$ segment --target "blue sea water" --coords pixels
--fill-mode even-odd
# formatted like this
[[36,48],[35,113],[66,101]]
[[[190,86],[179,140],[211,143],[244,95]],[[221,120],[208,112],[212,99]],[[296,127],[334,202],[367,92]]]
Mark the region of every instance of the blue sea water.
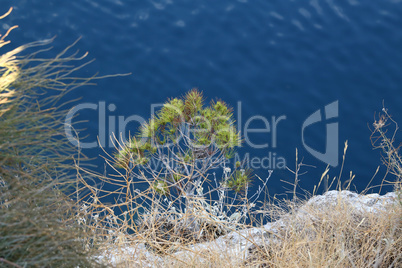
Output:
[[[381,163],[380,151],[372,149],[369,129],[377,112],[381,111],[384,103],[395,120],[402,123],[402,0],[371,1],[355,0],[222,0],[218,1],[158,0],[74,0],[68,1],[46,0],[0,0],[0,13],[5,13],[11,5],[14,12],[0,23],[0,30],[3,34],[11,25],[20,25],[10,36],[13,46],[57,36],[53,44],[54,50],[46,53],[51,57],[82,36],[75,48],[83,52],[89,51],[89,59],[96,58],[94,63],[79,71],[76,75],[89,76],[96,72],[102,74],[133,73],[128,76],[98,80],[97,85],[79,88],[70,94],[71,99],[82,97],[77,103],[106,104],[106,124],[110,123],[109,117],[137,115],[149,119],[151,104],[163,103],[167,98],[180,96],[195,86],[203,91],[207,98],[220,98],[234,107],[235,117],[242,119],[240,128],[244,129],[248,119],[254,116],[267,119],[272,123],[272,118],[287,117],[278,123],[274,146],[272,124],[270,133],[251,133],[249,137],[253,144],[268,144],[268,148],[257,149],[246,143],[240,150],[240,154],[260,158],[271,156],[271,163],[282,156],[290,168],[294,168],[296,147],[303,163],[316,167],[303,167],[308,173],[299,178],[301,187],[311,191],[327,165],[310,154],[302,142],[302,124],[311,114],[338,100],[339,110],[338,117],[330,120],[339,124],[338,160],[342,162],[343,144],[347,139],[349,144],[342,179],[347,180],[351,171],[355,174],[354,185],[359,192],[364,189]],[[324,153],[326,140],[326,123],[325,119],[305,131],[306,144]],[[79,120],[89,120],[81,136],[89,135],[84,141],[93,141],[103,130],[99,128],[99,117],[97,111],[87,109],[80,111]],[[275,169],[268,185],[271,194],[282,194],[288,186],[283,180],[292,181],[293,174],[284,169]],[[89,157],[96,157],[103,154],[99,148],[83,150]],[[373,185],[381,184],[385,170],[384,166],[373,181]],[[248,124],[250,128],[264,128],[263,121],[257,119]],[[256,168],[255,173],[264,179],[268,174],[267,168]],[[339,174],[340,164],[330,170],[331,178]],[[99,157],[95,162],[100,173],[105,165]],[[125,130],[134,132],[138,124],[130,122]],[[396,139],[396,145],[402,141],[400,134]]]

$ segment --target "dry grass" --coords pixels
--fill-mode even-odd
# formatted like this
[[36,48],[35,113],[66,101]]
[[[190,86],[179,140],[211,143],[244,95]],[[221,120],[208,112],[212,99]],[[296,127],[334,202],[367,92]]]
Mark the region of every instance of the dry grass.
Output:
[[[60,53],[54,58],[41,58],[40,53],[51,40],[24,45],[0,55],[0,267],[84,267],[95,266],[96,262],[91,259],[94,250],[86,248],[83,239],[88,236],[84,228],[77,223],[77,205],[67,196],[75,182],[73,157],[77,152],[64,136],[64,119],[66,112],[57,105],[57,101],[68,91],[78,86],[87,84],[89,78],[73,78],[72,73],[85,65],[75,66],[70,63],[83,59],[70,52],[70,47]],[[4,39],[15,26],[0,38],[0,48],[10,43]],[[28,48],[35,49],[33,53],[23,56],[19,55]]]
[[[228,192],[218,187],[208,188],[208,192],[217,194],[217,198],[208,199],[201,194],[192,198],[186,197],[178,197],[161,195],[152,187],[152,183],[141,181],[133,181],[130,175],[131,170],[122,171],[115,169],[115,175],[104,176],[95,174],[87,170],[79,168],[77,173],[80,179],[80,186],[78,190],[79,200],[82,203],[88,217],[85,220],[87,226],[94,234],[94,239],[104,241],[106,247],[124,248],[130,245],[136,245],[156,256],[168,256],[197,243],[211,241],[232,231],[247,228],[246,219],[251,217],[253,204],[249,202],[246,198],[237,196],[237,200],[228,196]],[[181,207],[179,203],[174,202],[176,198],[189,198],[188,207]],[[205,192],[204,187],[209,184],[206,177],[197,190],[198,193]],[[111,167],[115,167],[114,158],[106,161]],[[115,198],[113,203],[104,201],[109,197]],[[194,221],[200,228],[194,229]],[[110,191],[110,187],[116,190]]]
[[[79,173],[81,178],[82,192],[81,198],[85,201],[88,218],[87,227],[91,229],[94,238],[103,243],[103,253],[98,257],[105,263],[119,267],[399,267],[402,263],[402,204],[400,200],[400,175],[396,166],[393,170],[397,178],[393,182],[395,186],[395,194],[382,197],[375,195],[360,196],[348,191],[354,177],[351,173],[347,183],[341,183],[343,163],[338,176],[329,180],[329,169],[325,170],[318,184],[309,196],[310,201],[297,198],[266,203],[260,211],[253,210],[253,203],[244,196],[241,202],[234,202],[226,192],[221,198],[194,198],[192,210],[183,210],[173,205],[173,201],[148,187],[142,187],[130,177],[131,170],[114,170],[116,176],[100,176],[81,169]],[[380,148],[389,153],[388,148],[392,148],[393,165],[400,165],[398,151],[392,146],[393,140],[384,135]],[[326,193],[337,197],[319,203],[320,197],[314,193],[324,181],[328,182],[328,190],[337,189]],[[199,221],[201,228],[194,235],[194,230],[186,227],[188,219]],[[304,164],[296,162],[294,190],[296,187]],[[263,227],[257,219],[256,214],[275,221]],[[114,202],[106,203],[104,196],[118,196]],[[113,168],[114,156],[109,156],[106,161]],[[239,219],[245,217],[252,220],[250,225]],[[108,191],[111,185],[115,186],[115,191]],[[224,210],[219,210],[220,205],[225,206]],[[345,142],[344,155],[348,146]]]
[[280,240],[273,243],[268,243],[254,248],[254,258],[248,264],[252,266],[275,267],[398,267],[402,261],[402,236],[402,207],[394,204],[386,206],[383,210],[361,212],[354,206],[339,197],[338,203],[321,206],[308,205],[303,207],[303,218],[297,212],[286,216],[281,220],[287,225],[278,232]]
[[[336,204],[317,207],[312,205],[302,206],[304,214],[296,213],[300,211],[293,207],[290,212],[278,207],[272,207],[276,214],[282,214],[281,220],[272,230],[276,230],[273,235],[263,230],[262,235],[254,236],[243,231],[237,231],[212,241],[187,246],[179,241],[164,241],[171,248],[168,252],[163,247],[163,253],[154,251],[147,247],[146,243],[160,243],[152,233],[161,230],[156,223],[153,229],[148,229],[148,235],[130,236],[125,235],[107,243],[104,256],[118,267],[265,267],[399,267],[402,262],[402,207],[395,203],[386,205],[383,210],[359,211],[354,206],[340,198]],[[241,236],[237,241],[233,236]]]

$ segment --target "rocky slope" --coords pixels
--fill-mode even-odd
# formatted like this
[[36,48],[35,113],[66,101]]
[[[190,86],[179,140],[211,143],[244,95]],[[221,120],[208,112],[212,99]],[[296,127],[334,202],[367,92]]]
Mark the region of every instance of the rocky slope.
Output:
[[211,255],[215,256],[219,256],[224,259],[227,258],[230,266],[236,266],[244,264],[258,258],[260,250],[270,244],[280,244],[290,232],[297,233],[305,236],[307,240],[314,240],[317,234],[317,225],[322,224],[334,217],[342,220],[342,216],[351,220],[355,226],[361,226],[365,224],[365,219],[371,215],[377,214],[384,211],[390,206],[396,204],[398,199],[396,193],[392,192],[382,196],[377,194],[361,195],[348,191],[330,191],[322,195],[314,196],[297,209],[293,210],[283,216],[278,220],[267,224],[259,228],[251,228],[238,231],[232,232],[213,241],[192,245],[168,256],[162,256],[149,251],[144,244],[140,244],[117,249],[109,249],[101,259],[106,259],[115,264],[120,263],[126,259],[131,259],[129,263],[144,267],[154,267],[156,263],[163,264],[173,263],[175,259],[185,263],[194,263],[194,261],[201,263],[210,261]]

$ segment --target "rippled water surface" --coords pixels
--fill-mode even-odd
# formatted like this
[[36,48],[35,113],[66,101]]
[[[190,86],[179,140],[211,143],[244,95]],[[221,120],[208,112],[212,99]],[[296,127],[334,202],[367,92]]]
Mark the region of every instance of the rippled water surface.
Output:
[[[130,76],[97,81],[98,86],[80,88],[71,94],[71,98],[82,97],[81,102],[114,104],[117,109],[108,112],[108,116],[125,115],[139,115],[145,118],[149,117],[151,104],[164,102],[169,97],[179,96],[193,87],[199,88],[210,98],[219,97],[235,107],[235,116],[241,115],[243,128],[250,116],[259,115],[266,118],[286,116],[277,126],[276,148],[272,143],[272,133],[252,133],[249,138],[256,144],[269,143],[269,148],[257,149],[246,146],[240,150],[242,154],[249,152],[251,156],[263,157],[273,153],[284,158],[292,168],[295,160],[295,148],[299,149],[299,159],[304,156],[304,163],[317,166],[300,178],[302,187],[312,191],[326,165],[309,154],[303,146],[301,138],[302,124],[309,115],[328,104],[338,100],[339,106],[339,150],[341,155],[345,139],[350,141],[344,171],[344,179],[348,178],[351,170],[356,174],[355,185],[360,190],[364,189],[380,163],[380,151],[373,151],[369,139],[374,113],[381,110],[383,101],[396,120],[402,123],[402,0],[373,1],[353,0],[274,0],[202,1],[157,0],[153,1],[93,0],[68,1],[44,0],[0,0],[0,13],[4,13],[10,5],[15,8],[13,14],[0,23],[1,33],[16,23],[20,27],[10,36],[13,46],[58,35],[54,43],[56,52],[82,36],[81,40],[75,47],[81,51],[89,51],[90,58],[96,58],[95,62],[78,75],[126,73],[131,72]],[[320,151],[325,151],[325,123],[314,125],[305,135],[308,145]],[[84,109],[78,118],[89,120],[85,134],[89,134],[88,139],[95,139],[99,133],[97,112]],[[290,180],[293,175],[286,171],[276,170],[268,184],[272,193],[283,193],[286,185],[279,180]],[[100,149],[85,150],[90,157],[100,155]],[[263,178],[269,173],[264,169],[257,169],[256,173]],[[255,121],[250,126],[263,128],[262,121]],[[331,178],[339,173],[339,167],[332,169]],[[378,175],[373,184],[381,183],[382,176]],[[127,127],[134,131],[136,124]],[[241,112],[236,108],[240,100]]]

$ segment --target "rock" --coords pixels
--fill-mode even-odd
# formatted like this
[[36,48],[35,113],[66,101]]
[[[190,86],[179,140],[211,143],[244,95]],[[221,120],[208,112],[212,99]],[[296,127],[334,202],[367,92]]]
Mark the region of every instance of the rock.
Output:
[[[137,260],[138,266],[147,267],[152,267],[152,264],[168,262],[172,263],[172,259],[180,259],[181,261],[194,263],[195,257],[198,263],[208,262],[209,254],[212,252],[223,257],[228,256],[237,256],[230,259],[230,266],[239,266],[248,261],[255,259],[258,252],[258,248],[271,243],[280,243],[282,238],[289,232],[289,228],[293,228],[295,232],[301,230],[313,239],[315,235],[314,230],[309,227],[325,219],[324,215],[328,216],[328,213],[332,213],[337,212],[341,213],[346,209],[359,221],[369,213],[376,213],[385,210],[388,205],[396,204],[397,198],[396,193],[392,192],[382,196],[376,194],[360,195],[346,190],[344,191],[330,191],[322,195],[318,195],[313,197],[300,207],[291,211],[274,222],[270,222],[259,228],[250,228],[231,232],[212,241],[187,246],[170,255],[162,256],[149,251],[142,243],[134,247],[128,247],[124,249],[119,249],[129,254],[131,259]],[[120,254],[115,250],[108,250],[106,259],[116,263],[117,259],[113,254]],[[340,215],[332,215],[336,218]]]

